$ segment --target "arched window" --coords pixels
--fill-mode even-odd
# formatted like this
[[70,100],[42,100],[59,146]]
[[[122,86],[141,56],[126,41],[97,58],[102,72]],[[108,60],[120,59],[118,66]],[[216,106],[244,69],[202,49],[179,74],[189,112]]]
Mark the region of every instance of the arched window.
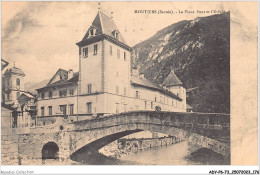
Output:
[[16,85],[19,86],[20,84],[20,79],[18,77],[16,80]]
[[42,159],[58,159],[59,148],[57,144],[53,142],[49,142],[43,146],[42,151]]

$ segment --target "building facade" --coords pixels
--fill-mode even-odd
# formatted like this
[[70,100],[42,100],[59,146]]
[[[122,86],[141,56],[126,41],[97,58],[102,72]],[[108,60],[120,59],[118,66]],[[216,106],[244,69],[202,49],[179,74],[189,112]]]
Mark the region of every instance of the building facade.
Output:
[[[24,86],[24,79],[25,75],[23,71],[21,69],[14,66],[14,67],[7,69],[3,75],[2,73],[2,96],[1,103],[5,108],[11,110],[12,111],[10,115],[6,118],[11,127],[16,128],[27,127],[35,125],[35,118],[37,113],[36,104],[36,96],[32,94],[29,92],[25,91]],[[4,112],[3,115],[5,114]]]
[[24,79],[25,75],[23,71],[20,69],[14,66],[13,68],[7,69],[2,77],[2,99],[4,103],[9,104],[14,104],[12,103],[18,104],[17,99],[24,90]]
[[37,90],[38,94],[38,103],[37,108],[39,117],[46,117],[67,115],[71,121],[89,119],[95,116],[108,115],[137,110],[151,110],[160,109],[165,111],[186,112],[186,91],[178,77],[172,71],[161,86],[152,83],[136,70],[131,67],[131,52],[132,48],[128,46],[112,19],[99,11],[92,24],[81,41],[77,43],[79,50],[79,72],[75,73],[71,70],[67,70],[59,69],[47,85]]

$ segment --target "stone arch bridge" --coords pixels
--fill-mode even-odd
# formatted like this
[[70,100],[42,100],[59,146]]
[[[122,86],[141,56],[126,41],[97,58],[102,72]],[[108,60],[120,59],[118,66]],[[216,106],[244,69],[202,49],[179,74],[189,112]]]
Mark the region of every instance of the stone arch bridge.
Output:
[[19,143],[18,152],[22,159],[42,159],[42,150],[45,145],[50,142],[57,144],[59,151],[58,156],[60,160],[68,159],[79,150],[88,148],[93,150],[97,150],[110,143],[120,138],[133,133],[143,131],[159,132],[187,140],[202,147],[210,149],[228,158],[230,157],[230,115],[224,114],[187,113],[144,111],[132,111],[134,112],[120,113],[121,114],[97,118],[92,120],[86,120],[69,123],[62,118],[58,118],[54,124],[46,126],[39,126],[34,128],[30,128],[28,132],[23,134],[19,134]]

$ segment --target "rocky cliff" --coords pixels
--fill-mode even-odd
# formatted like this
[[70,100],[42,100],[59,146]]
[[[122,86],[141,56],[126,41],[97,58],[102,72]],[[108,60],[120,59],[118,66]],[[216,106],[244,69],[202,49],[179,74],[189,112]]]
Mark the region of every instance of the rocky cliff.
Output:
[[207,112],[230,113],[230,12],[206,17],[197,18],[191,21],[182,21],[171,25],[159,31],[152,37],[134,46],[133,57],[133,64],[142,70],[146,78],[159,84],[162,83],[169,73],[173,70],[183,83],[187,89],[195,87],[198,87],[196,95],[191,96],[186,100],[193,108],[194,111]]

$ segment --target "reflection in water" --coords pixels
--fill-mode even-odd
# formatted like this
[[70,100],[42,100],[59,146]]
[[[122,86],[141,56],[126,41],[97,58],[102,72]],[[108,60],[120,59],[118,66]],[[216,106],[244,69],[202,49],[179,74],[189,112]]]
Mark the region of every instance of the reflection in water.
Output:
[[133,160],[138,160],[138,163],[142,164],[157,165],[190,165],[199,164],[193,161],[190,161],[185,157],[189,155],[188,148],[188,144],[185,140],[185,142],[178,143],[173,145],[160,147],[156,147],[149,150],[147,150],[139,151],[138,153],[127,156],[120,158],[122,160],[128,160],[126,161]]
[[140,151],[136,154],[134,154],[124,157],[120,158],[120,160],[124,160],[128,161],[133,160],[138,160],[139,165],[140,164],[159,165],[216,165],[229,164],[229,162],[225,161],[223,156],[212,151],[204,148],[200,149],[193,153],[189,152],[189,146],[187,141],[185,141],[172,145],[160,147],[156,147],[149,150]]
[[118,159],[107,157],[97,152],[91,152],[83,151],[73,157],[72,159],[83,164],[94,165],[197,165],[208,164],[212,165],[229,164],[228,162],[225,162],[223,156],[217,154],[210,150],[206,149],[201,149],[193,153],[190,153],[188,147],[188,143],[189,142],[185,141],[172,145],[152,148],[147,150],[141,150],[136,153]]

